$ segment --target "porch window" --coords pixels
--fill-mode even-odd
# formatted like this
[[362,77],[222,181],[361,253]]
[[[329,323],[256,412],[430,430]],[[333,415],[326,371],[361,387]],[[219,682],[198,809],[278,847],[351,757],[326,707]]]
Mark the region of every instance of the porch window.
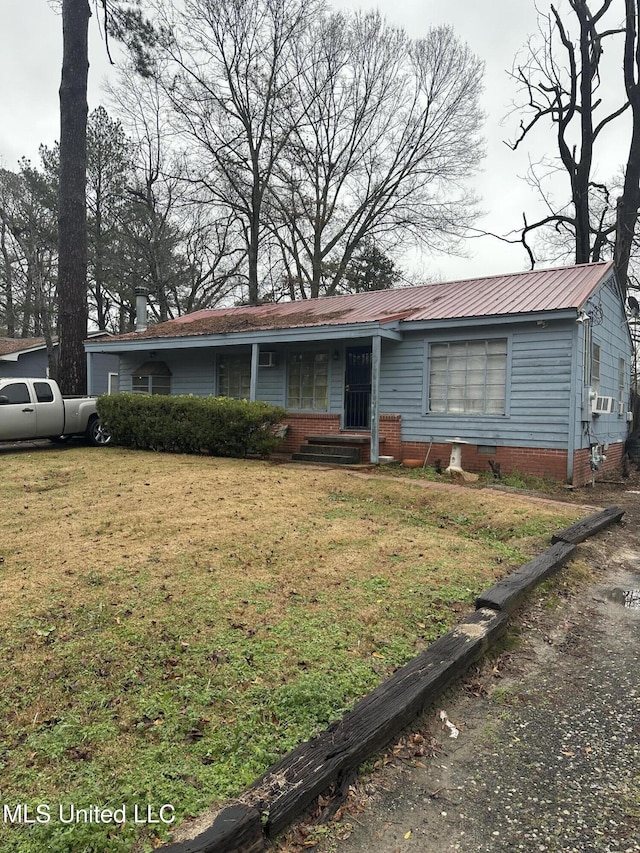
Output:
[[294,352],[289,355],[288,368],[288,407],[295,410],[308,411],[328,411],[328,392],[329,352],[305,351],[307,352]]
[[132,392],[135,393],[155,395],[169,395],[171,392],[171,372],[164,362],[149,361],[141,365],[132,375]]
[[218,392],[220,396],[236,399],[250,399],[251,365],[250,355],[225,355],[220,358],[218,373]]
[[430,345],[429,392],[429,411],[435,413],[504,415],[506,409],[507,339],[492,339],[490,340],[435,343]]

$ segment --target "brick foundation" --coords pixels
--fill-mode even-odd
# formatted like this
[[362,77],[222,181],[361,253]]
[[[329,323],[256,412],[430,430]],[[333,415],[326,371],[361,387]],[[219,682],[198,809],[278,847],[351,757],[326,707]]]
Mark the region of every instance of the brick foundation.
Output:
[[[567,451],[547,448],[529,448],[502,446],[497,446],[495,453],[480,453],[476,444],[462,445],[462,468],[467,471],[477,473],[485,473],[490,471],[489,460],[499,464],[502,473],[507,474],[515,471],[540,477],[548,478],[562,482],[567,481]],[[443,470],[449,464],[451,445],[447,443],[435,443],[430,447],[428,443],[402,442],[402,458],[415,458],[424,460],[428,452],[428,464],[433,466],[439,458]],[[572,485],[583,486],[591,483],[590,449],[582,449],[575,452]],[[624,443],[611,444],[606,454],[606,461],[596,473],[596,479],[604,474],[609,474],[619,470],[624,450]]]
[[[491,470],[489,460],[500,465],[501,472],[505,474],[518,472],[565,482],[567,478],[567,451],[557,449],[496,446],[495,452],[481,452],[477,444],[462,445],[462,469],[475,473],[486,473]],[[443,442],[416,442],[402,441],[400,415],[384,414],[380,418],[380,455],[390,456],[399,461],[406,459],[418,459],[433,467],[439,459],[443,469],[449,465],[452,444]],[[312,434],[354,434],[340,429],[340,416],[336,414],[288,414],[284,421],[289,427],[286,437],[279,450],[284,453],[295,453],[305,442],[305,436]],[[590,452],[588,448],[575,451],[572,484],[576,486],[591,484]],[[611,444],[606,454],[607,459],[596,474],[596,478],[619,469],[624,451],[624,443]],[[369,446],[363,446],[361,460],[365,463],[369,461]]]
[[[576,451],[574,455],[574,464],[573,485],[580,486],[591,484],[593,473],[590,466],[591,451],[587,448]],[[620,471],[622,460],[624,453],[624,442],[611,444],[605,454],[606,460],[595,474],[596,481],[605,474],[612,474]]]
[[[489,460],[500,465],[502,473],[511,473],[517,471],[541,477],[547,477],[565,482],[567,469],[567,452],[562,450],[497,446],[495,452],[489,453],[480,452],[476,444],[462,445],[462,468],[466,471],[476,473],[486,473],[491,471]],[[434,466],[439,459],[442,469],[448,466],[451,453],[451,443],[442,443],[402,442],[402,458],[414,458],[424,460],[428,453],[427,465]]]

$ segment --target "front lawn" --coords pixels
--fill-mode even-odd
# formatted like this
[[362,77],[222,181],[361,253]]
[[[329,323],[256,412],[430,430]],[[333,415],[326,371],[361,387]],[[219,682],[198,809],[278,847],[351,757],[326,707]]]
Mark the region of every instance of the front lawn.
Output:
[[579,509],[530,504],[525,499],[481,490],[432,491],[395,478],[363,479],[342,472],[247,461],[75,447],[63,450],[3,453],[0,487],[0,592],[3,614],[0,626],[0,802],[4,805],[0,849],[14,853],[115,853],[151,849],[174,815],[176,822],[240,792],[283,753],[336,719],[359,698],[454,624],[479,592],[548,544],[546,536],[580,517]]

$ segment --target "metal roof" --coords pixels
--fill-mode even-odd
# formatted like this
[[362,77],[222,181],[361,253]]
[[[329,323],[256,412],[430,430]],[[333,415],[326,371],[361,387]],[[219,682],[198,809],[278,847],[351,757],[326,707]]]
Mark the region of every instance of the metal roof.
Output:
[[210,309],[205,309],[150,327],[144,331],[115,337],[110,340],[157,338],[248,332],[261,330],[371,323],[411,322],[505,316],[574,309],[579,310],[613,268],[611,261],[577,266],[538,270],[404,288],[256,306]]

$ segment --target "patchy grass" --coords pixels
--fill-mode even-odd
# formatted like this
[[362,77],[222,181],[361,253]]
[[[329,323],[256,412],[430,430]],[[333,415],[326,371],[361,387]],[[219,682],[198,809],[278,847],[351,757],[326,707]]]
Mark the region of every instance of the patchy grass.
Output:
[[[0,488],[0,592],[4,610],[0,633],[0,800],[14,811],[19,803],[49,822],[0,822],[0,849],[14,853],[105,853],[149,849],[167,830],[158,820],[161,805],[172,804],[177,822],[241,791],[281,755],[343,714],[354,702],[455,623],[477,593],[546,545],[546,536],[578,518],[579,508],[529,504],[519,497],[476,490],[429,490],[392,477],[360,478],[342,472],[252,462],[102,449],[69,448],[61,451],[3,454]],[[72,808],[126,809],[126,819],[66,822]]]
[[[566,496],[566,486],[550,477],[540,477],[515,470],[509,473],[503,473],[498,480],[490,470],[480,474],[479,486],[493,486],[520,490],[561,497]],[[439,473],[432,465],[427,465],[421,468],[406,468],[395,464],[386,466],[380,470],[389,475],[414,480],[421,480],[430,482],[451,483],[450,475]],[[441,468],[443,469],[448,464],[448,460]]]

